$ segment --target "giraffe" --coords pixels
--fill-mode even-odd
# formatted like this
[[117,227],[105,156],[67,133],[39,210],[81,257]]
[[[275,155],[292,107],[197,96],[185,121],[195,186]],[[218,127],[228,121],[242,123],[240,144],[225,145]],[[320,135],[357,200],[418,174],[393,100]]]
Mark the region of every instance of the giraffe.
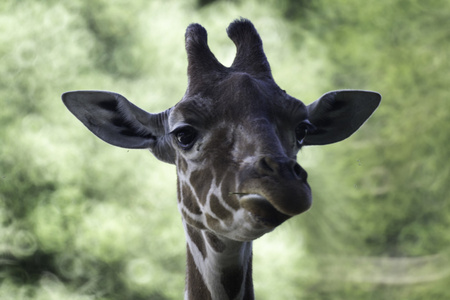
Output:
[[288,219],[310,209],[312,198],[306,171],[298,164],[296,158],[300,149],[305,146],[335,143],[349,137],[370,117],[381,101],[381,96],[376,92],[357,90],[343,90],[328,92],[309,105],[289,95],[276,84],[262,46],[262,41],[253,24],[248,19],[237,19],[227,27],[227,35],[236,45],[236,55],[231,67],[226,67],[218,61],[208,47],[206,30],[199,24],[189,24],[184,37],[188,61],[188,85],[185,94],[177,104],[161,113],[153,114],[140,109],[120,94],[104,91],[73,91],[62,94],[63,103],[88,129],[101,139],[115,146],[133,149],[148,149],[161,161],[176,165],[178,206],[186,238],[186,264],[185,299],[254,299],[252,276],[252,241],[273,230]]

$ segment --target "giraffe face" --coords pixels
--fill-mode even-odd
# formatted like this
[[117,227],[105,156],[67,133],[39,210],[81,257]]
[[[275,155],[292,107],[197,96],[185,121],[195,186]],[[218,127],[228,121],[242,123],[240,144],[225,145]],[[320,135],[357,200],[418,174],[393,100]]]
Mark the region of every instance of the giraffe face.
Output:
[[246,73],[238,72],[228,74],[209,85],[215,87],[193,95],[187,94],[172,110],[169,119],[172,146],[175,150],[179,185],[180,210],[187,223],[195,227],[207,229],[235,240],[252,240],[270,231],[292,216],[307,210],[311,204],[311,195],[306,173],[295,160],[306,131],[312,129],[306,107],[302,102],[290,96],[280,89],[272,80],[257,78]]
[[252,23],[245,19],[232,22],[226,31],[237,47],[236,57],[230,68],[219,63],[208,48],[206,30],[198,24],[191,24],[186,31],[186,48],[188,59],[188,88],[182,100],[173,107],[159,114],[151,114],[137,107],[119,94],[101,91],[76,91],[63,94],[63,102],[72,113],[90,130],[101,139],[113,145],[126,148],[148,149],[160,160],[177,165],[179,207],[185,221],[188,225],[239,241],[252,240],[270,231],[291,217],[307,210],[311,204],[311,194],[306,173],[296,161],[296,155],[302,146],[330,144],[343,140],[351,135],[366,121],[379,105],[381,97],[378,93],[368,91],[348,90],[329,92],[308,106],[281,90],[272,77],[270,67],[263,50],[262,42]]

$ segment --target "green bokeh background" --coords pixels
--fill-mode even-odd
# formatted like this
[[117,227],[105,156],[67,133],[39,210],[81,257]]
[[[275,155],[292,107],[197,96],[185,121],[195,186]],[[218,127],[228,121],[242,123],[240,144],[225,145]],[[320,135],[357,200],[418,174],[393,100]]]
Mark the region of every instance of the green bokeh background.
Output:
[[308,170],[315,206],[309,211],[254,242],[254,279],[257,299],[409,299],[450,299],[450,144],[450,2],[446,0],[412,1],[395,0],[363,1],[355,0],[207,1],[81,0],[57,1],[5,0],[0,4],[0,299],[67,299],[72,300],[179,299],[183,297],[185,259],[184,235],[176,205],[175,168],[156,160],[146,151],[134,151],[112,147],[94,137],[66,109],[60,100],[62,92],[80,89],[98,89],[118,92],[148,111],[159,112],[175,104],[185,94],[187,63],[184,50],[184,30],[189,23],[198,22],[208,29],[210,48],[225,65],[231,65],[235,52],[234,44],[226,37],[225,29],[232,20],[242,16],[252,20],[260,34],[277,83],[291,94],[308,104],[329,90],[347,88],[376,90],[383,95],[383,102],[375,114],[357,134],[339,144],[302,150],[297,160]]

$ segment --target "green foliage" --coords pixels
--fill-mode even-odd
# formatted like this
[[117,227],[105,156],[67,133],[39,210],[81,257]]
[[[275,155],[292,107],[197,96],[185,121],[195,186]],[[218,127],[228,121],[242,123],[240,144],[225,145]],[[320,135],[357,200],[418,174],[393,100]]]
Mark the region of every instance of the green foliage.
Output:
[[181,299],[184,285],[184,237],[176,205],[175,170],[144,152],[112,148],[96,139],[66,110],[59,98],[62,92],[79,89],[99,89],[119,92],[147,110],[156,112],[170,107],[182,97],[186,86],[186,60],[184,50],[184,30],[190,22],[200,22],[208,29],[210,46],[218,58],[226,64],[232,63],[235,51],[224,30],[230,21],[240,16],[249,17],[259,30],[277,83],[293,95],[311,101],[330,89],[355,88],[380,91],[384,98],[380,108],[364,127],[348,141],[327,147],[306,149],[299,156],[300,163],[308,170],[315,201],[311,211],[288,222],[274,232],[255,241],[254,274],[257,299],[448,299],[450,228],[449,187],[450,169],[448,165],[450,132],[448,91],[450,6],[448,1],[375,1],[238,1],[152,1],[97,0],[93,1],[8,1],[0,3],[0,237],[0,299]]
[[[412,256],[434,254],[446,248],[450,241],[444,230],[450,225],[449,205],[445,196],[450,169],[444,164],[449,154],[449,148],[445,146],[450,137],[450,125],[447,121],[450,105],[446,98],[449,66],[448,57],[449,38],[444,39],[446,24],[450,25],[447,15],[439,12],[441,5],[449,7],[445,1],[434,6],[423,7],[418,4],[404,7],[403,3],[380,2],[369,9],[360,2],[354,1],[351,5],[342,6],[329,3],[325,6],[331,11],[329,19],[322,18],[317,26],[326,27],[337,23],[332,32],[324,33],[324,40],[329,44],[344,50],[330,53],[335,69],[344,71],[334,74],[330,84],[331,88],[356,86],[362,88],[370,88],[380,91],[384,96],[382,106],[361,133],[352,138],[352,143],[344,143],[328,148],[323,158],[324,164],[333,165],[329,182],[321,182],[326,188],[318,193],[331,196],[333,190],[339,190],[339,199],[333,199],[343,209],[351,208],[342,221],[349,242],[359,240],[359,230],[365,230],[366,251],[362,244],[355,244],[357,251],[371,255]],[[384,13],[382,22],[371,17],[374,12]],[[333,180],[339,174],[346,174],[338,181]],[[368,28],[371,28],[370,37],[366,37]],[[382,219],[376,212],[382,213]]]

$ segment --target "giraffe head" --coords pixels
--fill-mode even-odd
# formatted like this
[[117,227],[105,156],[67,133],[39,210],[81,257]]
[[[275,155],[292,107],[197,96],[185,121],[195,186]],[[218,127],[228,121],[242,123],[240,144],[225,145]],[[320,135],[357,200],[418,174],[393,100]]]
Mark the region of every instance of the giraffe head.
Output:
[[259,35],[250,21],[243,19],[233,22],[226,31],[238,49],[232,67],[225,67],[214,57],[207,44],[206,30],[198,24],[189,25],[186,32],[186,48],[188,59],[188,87],[182,100],[171,108],[158,114],[152,114],[140,109],[119,94],[100,91],[78,91],[65,93],[62,97],[66,106],[88,128],[102,140],[119,147],[149,149],[159,160],[177,165],[179,207],[186,224],[236,241],[251,241],[272,230],[286,220],[307,210],[311,205],[311,192],[307,180],[307,173],[296,161],[297,152],[304,146],[329,144],[343,140],[355,132],[370,116],[380,103],[381,96],[375,92],[348,90],[329,92],[308,106],[288,94],[275,83]]

